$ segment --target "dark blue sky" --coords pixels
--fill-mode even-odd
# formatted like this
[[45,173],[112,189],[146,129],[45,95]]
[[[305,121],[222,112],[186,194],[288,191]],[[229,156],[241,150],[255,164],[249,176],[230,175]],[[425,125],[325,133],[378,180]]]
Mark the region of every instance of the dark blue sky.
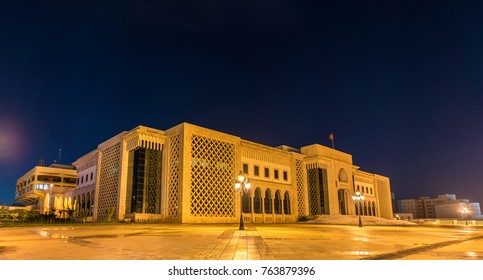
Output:
[[329,146],[328,134],[334,131],[336,148],[353,155],[354,164],[365,170],[391,177],[391,188],[399,199],[453,193],[459,197],[483,202],[483,27],[483,1],[422,1],[418,0],[356,1],[245,1],[50,1],[0,0],[0,205],[13,203],[16,180],[43,159],[49,164],[56,160],[62,148],[62,162],[71,163],[117,133],[142,124],[164,130],[184,121],[240,136],[245,139],[272,146],[284,144],[296,147],[318,143]]

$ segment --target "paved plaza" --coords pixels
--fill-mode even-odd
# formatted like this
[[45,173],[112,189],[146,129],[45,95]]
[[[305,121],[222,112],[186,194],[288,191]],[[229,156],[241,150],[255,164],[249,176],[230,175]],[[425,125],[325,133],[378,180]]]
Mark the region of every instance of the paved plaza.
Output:
[[483,228],[459,226],[454,227],[430,226],[364,226],[305,224],[248,224],[243,231],[238,230],[238,224],[118,224],[98,225],[94,224],[76,225],[0,228],[0,260],[7,260],[358,260],[362,259],[427,260],[483,260]]

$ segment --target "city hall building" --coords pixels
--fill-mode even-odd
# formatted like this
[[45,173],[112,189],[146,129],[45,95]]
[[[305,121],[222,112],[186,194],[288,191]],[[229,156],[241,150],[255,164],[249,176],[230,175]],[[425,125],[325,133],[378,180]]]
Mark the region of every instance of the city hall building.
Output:
[[[317,144],[296,148],[286,146],[272,147],[245,140],[239,137],[186,123],[182,123],[165,131],[142,126],[121,133],[98,145],[97,149],[86,154],[73,163],[77,173],[77,187],[62,199],[73,203],[67,206],[75,208],[77,214],[95,221],[118,220],[140,221],[144,220],[179,223],[235,223],[239,221],[241,212],[245,223],[295,223],[299,217],[311,215],[365,215],[392,219],[391,195],[389,178],[379,175],[362,171],[352,163],[352,155]],[[236,176],[241,172],[250,180],[251,186],[247,192],[239,192],[235,187]],[[356,191],[362,192],[365,199],[356,205],[352,198]]]

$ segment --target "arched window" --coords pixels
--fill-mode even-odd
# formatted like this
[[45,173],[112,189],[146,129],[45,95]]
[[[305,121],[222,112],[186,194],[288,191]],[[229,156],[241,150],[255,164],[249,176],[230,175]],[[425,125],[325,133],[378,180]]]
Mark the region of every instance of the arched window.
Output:
[[262,199],[261,192],[260,188],[256,188],[254,197],[253,201],[254,207],[254,213],[261,214],[262,212]]
[[45,197],[44,204],[44,214],[48,214],[50,211],[50,195],[48,192]]
[[264,212],[267,214],[272,214],[272,200],[270,188],[265,191],[264,206]]
[[342,182],[348,182],[348,177],[346,172],[342,167],[339,171],[339,181]]
[[372,202],[372,211],[374,216],[377,216],[376,211],[375,202]]
[[82,194],[81,208],[81,212],[85,210],[86,208],[86,203],[85,194]]
[[364,201],[364,208],[363,215],[367,215],[367,203],[368,202]]
[[86,210],[87,210],[89,214],[88,214],[90,217],[91,213],[91,204],[90,193],[88,192],[86,196]]
[[245,192],[243,192],[242,199],[242,205],[243,213],[251,213],[251,199],[249,191]]
[[282,214],[282,202],[281,195],[279,190],[278,189],[275,193],[274,208],[275,214]]
[[[91,205],[92,213],[94,209],[94,201],[95,195],[94,197],[95,192],[93,189],[91,196]],[[92,214],[93,216],[93,212]]]
[[288,191],[286,191],[284,195],[283,206],[284,210],[284,214],[291,214],[291,206],[290,199]]

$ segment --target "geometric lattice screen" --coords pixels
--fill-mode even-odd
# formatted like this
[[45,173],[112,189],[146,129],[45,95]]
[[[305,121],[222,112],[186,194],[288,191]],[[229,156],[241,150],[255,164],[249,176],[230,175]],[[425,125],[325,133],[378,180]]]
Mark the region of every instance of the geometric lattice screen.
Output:
[[296,179],[297,189],[298,209],[298,216],[301,217],[305,215],[305,196],[303,180],[303,168],[302,161],[298,160],[296,160]]
[[327,190],[328,186],[327,179],[327,170],[322,168],[316,167],[317,165],[313,164],[309,164],[306,168],[307,168],[308,193],[309,203],[309,214],[312,215],[330,214],[328,207],[328,203]]
[[179,170],[180,146],[179,135],[169,138],[169,147],[168,170],[168,203],[167,201],[168,211],[167,216],[170,218],[176,218],[178,213],[178,207],[179,185]]
[[191,170],[191,204],[190,211],[192,216],[201,217],[235,217],[234,186],[235,174],[234,170],[235,162],[235,148],[234,144],[196,135],[192,135],[191,154],[192,159]]
[[307,167],[307,175],[309,206],[309,214],[312,215],[317,215],[324,214],[321,212],[320,205],[320,195],[319,178],[318,174],[319,168],[311,168]]
[[160,214],[161,185],[161,176],[162,168],[161,170],[162,158],[162,153],[160,150],[152,149],[147,149],[146,167],[145,165],[147,176],[147,198],[145,198],[147,201],[147,206],[146,213],[151,213]]
[[[107,211],[112,208],[117,209],[118,186],[119,180],[120,157],[121,149],[121,144],[119,143],[102,151],[100,172],[99,191],[98,208],[97,212],[99,220],[103,220],[107,219]],[[116,214],[114,213],[113,218]]]

